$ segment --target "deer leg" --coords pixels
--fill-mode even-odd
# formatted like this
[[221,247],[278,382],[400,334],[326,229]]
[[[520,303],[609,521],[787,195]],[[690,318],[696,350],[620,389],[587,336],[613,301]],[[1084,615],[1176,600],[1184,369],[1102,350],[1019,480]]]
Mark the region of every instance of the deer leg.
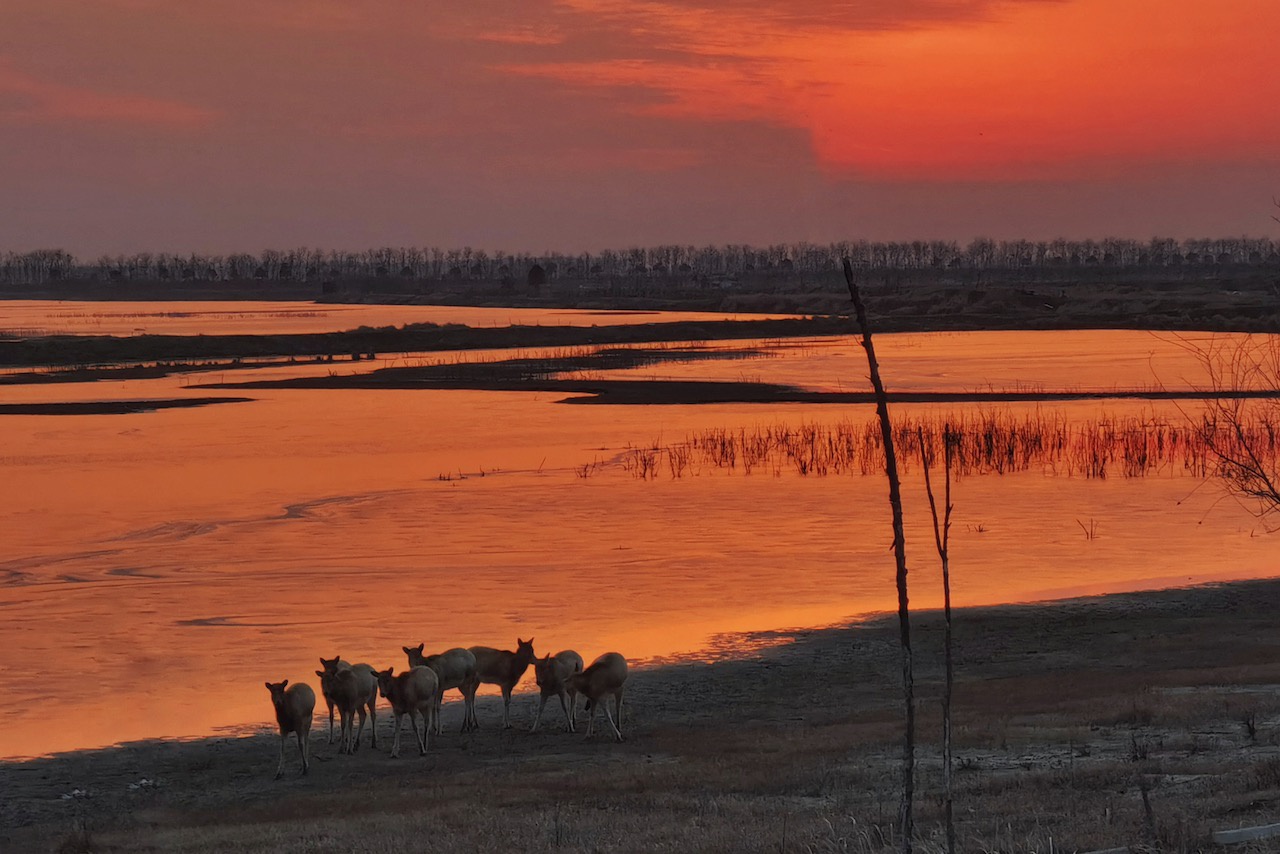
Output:
[[464,713],[462,725],[460,731],[462,733],[470,732],[472,728],[472,698],[464,694]]
[[[351,747],[352,754],[358,749],[361,736],[366,723],[367,713],[363,703],[356,707],[353,717],[353,727],[355,730],[355,734],[352,740]],[[355,713],[359,715],[359,724],[358,728],[354,728],[354,715]]]
[[468,732],[477,731],[479,727],[475,709],[476,699],[478,683],[469,685],[465,699],[465,716],[464,714],[465,727],[464,731]]
[[393,742],[390,754],[391,758],[398,758],[399,754],[400,735],[402,724],[402,716],[400,712],[393,710],[394,719],[395,723],[394,728]]
[[573,732],[573,725],[572,716],[567,703],[566,694],[562,689],[559,693],[559,698],[561,705],[566,717],[568,731]]
[[470,732],[479,730],[478,718],[475,711],[476,701],[476,693],[478,689],[479,681],[468,683],[466,691],[466,712],[464,716],[464,723],[463,732]]
[[349,710],[342,714],[344,720],[342,728],[343,730],[342,743],[345,748],[344,752],[348,755],[354,755],[355,749],[353,735],[355,728],[355,714],[354,710]]
[[511,699],[512,687],[507,685],[501,685],[504,705],[503,716],[503,729],[509,729],[513,727],[510,721],[509,707]]
[[424,752],[418,726],[418,714],[416,708],[410,706],[408,714],[414,739],[420,751],[421,756]]
[[605,708],[606,715],[615,733],[616,740],[620,742],[624,740],[620,728],[621,720],[622,722],[621,714],[622,692],[618,691],[614,696],[617,721],[615,722],[612,715],[610,716],[607,702],[602,704]]
[[534,721],[530,729],[530,732],[536,732],[547,700],[547,695],[541,695],[539,704],[536,712]]
[[285,744],[287,740],[287,733],[282,732],[281,736],[278,767],[274,779],[278,779],[282,776],[285,759]]

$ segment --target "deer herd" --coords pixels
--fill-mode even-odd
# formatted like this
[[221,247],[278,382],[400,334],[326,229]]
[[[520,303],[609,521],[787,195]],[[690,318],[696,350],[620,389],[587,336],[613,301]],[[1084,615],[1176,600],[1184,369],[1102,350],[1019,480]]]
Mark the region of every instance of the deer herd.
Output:
[[[498,685],[503,697],[503,728],[511,729],[510,704],[512,691],[532,663],[541,698],[530,732],[537,731],[548,698],[558,696],[570,732],[576,732],[576,703],[579,693],[586,698],[585,708],[591,712],[586,735],[591,737],[598,709],[602,706],[617,741],[621,741],[621,706],[628,665],[620,653],[606,652],[584,668],[582,656],[570,649],[536,659],[532,640],[517,639],[516,652],[483,646],[452,648],[436,654],[424,654],[424,644],[402,648],[408,659],[408,670],[397,674],[392,667],[380,671],[370,664],[320,658],[322,669],[316,671],[329,715],[328,744],[334,741],[334,710],[339,714],[339,753],[352,754],[357,750],[367,719],[370,724],[370,745],[377,748],[377,701],[380,694],[391,707],[395,720],[390,757],[398,757],[403,718],[408,715],[421,754],[426,755],[431,731],[441,735],[440,708],[445,691],[458,690],[464,702],[462,733],[479,730],[474,698],[481,683]],[[305,683],[290,684],[287,679],[279,683],[265,683],[271,695],[281,738],[276,779],[282,775],[285,762],[285,745],[290,734],[296,735],[302,760],[302,775],[309,772],[309,738],[316,700],[314,690]],[[612,695],[614,708],[611,714],[606,701]]]

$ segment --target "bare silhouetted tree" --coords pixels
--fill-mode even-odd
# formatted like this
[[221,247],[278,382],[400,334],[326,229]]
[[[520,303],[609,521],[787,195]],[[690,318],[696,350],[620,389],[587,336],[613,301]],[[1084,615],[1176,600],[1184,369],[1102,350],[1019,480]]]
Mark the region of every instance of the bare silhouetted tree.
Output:
[[1269,530],[1280,528],[1280,339],[1265,334],[1239,337],[1214,336],[1208,344],[1180,337],[1175,339],[1199,360],[1204,370],[1211,395],[1197,425],[1214,458],[1216,473],[1232,493],[1244,499]]
[[900,844],[904,854],[912,851],[913,821],[915,718],[913,666],[902,500],[892,425],[888,410],[888,397],[880,374],[871,332],[851,262],[846,257],[843,261],[843,271],[854,307],[857,321],[862,333],[862,342],[868,362],[870,377],[874,390],[884,449],[886,473],[889,484],[889,499],[892,513],[893,547],[895,557],[904,699],[905,730],[902,775],[902,794],[899,811]]

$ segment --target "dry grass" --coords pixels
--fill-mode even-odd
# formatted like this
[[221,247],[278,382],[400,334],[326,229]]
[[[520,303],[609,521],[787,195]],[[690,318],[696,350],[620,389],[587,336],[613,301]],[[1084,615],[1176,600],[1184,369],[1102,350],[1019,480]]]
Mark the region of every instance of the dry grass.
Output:
[[[1238,435],[1225,425],[1159,418],[1152,415],[1119,415],[1071,421],[1062,414],[1041,410],[1020,414],[1007,409],[977,409],[942,415],[906,416],[896,419],[894,441],[905,465],[920,458],[921,434],[930,460],[938,460],[943,440],[952,442],[955,475],[1002,474],[1038,469],[1060,475],[1093,478],[1183,473],[1202,478],[1217,473],[1220,458],[1215,451],[1229,452],[1245,442],[1260,455],[1262,464],[1274,468],[1280,460],[1280,424],[1273,409],[1252,410]],[[862,421],[843,420],[831,425],[781,423],[749,429],[712,428],[689,436],[684,443],[631,450],[622,460],[626,471],[642,479],[719,469],[776,475],[786,472],[809,476],[882,473],[885,467],[879,423],[869,419]]]

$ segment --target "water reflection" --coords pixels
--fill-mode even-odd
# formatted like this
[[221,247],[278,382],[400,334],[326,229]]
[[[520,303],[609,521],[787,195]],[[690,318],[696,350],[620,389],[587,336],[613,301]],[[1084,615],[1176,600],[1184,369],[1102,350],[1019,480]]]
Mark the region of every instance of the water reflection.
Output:
[[[0,675],[8,716],[0,756],[26,755],[156,736],[188,736],[269,718],[262,681],[309,678],[320,654],[401,666],[400,646],[512,645],[517,637],[536,636],[539,651],[573,647],[589,658],[609,648],[639,659],[703,650],[723,633],[824,624],[894,606],[885,488],[879,477],[704,472],[677,480],[638,481],[613,463],[632,446],[675,441],[701,429],[862,418],[871,408],[735,405],[660,407],[569,407],[555,404],[556,396],[515,392],[256,390],[252,404],[129,415],[0,418],[0,444],[10,500],[1,508],[0,637],[12,661],[37,662],[44,675],[39,704],[27,697],[28,676],[11,667]],[[956,487],[952,566],[956,602],[963,605],[1276,574],[1275,544],[1255,534],[1254,518],[1211,486],[1175,473],[1135,480],[1056,477],[1035,473],[964,478]],[[905,388],[970,388],[999,381],[1117,385],[1146,381],[1158,341],[1145,333],[1002,333],[940,336],[886,336],[880,356],[890,381]],[[828,340],[750,364],[751,372],[861,385],[864,373],[849,342]],[[910,482],[906,494],[914,606],[937,606],[939,586],[921,484]],[[183,394],[182,377],[3,391],[5,398],[35,393],[57,399]],[[700,362],[659,370],[732,377],[742,363]],[[1097,417],[1099,403],[1055,404],[1067,418]],[[81,685],[111,686],[86,697]]]
[[5,300],[0,336],[28,337],[59,334],[129,336],[141,334],[192,335],[321,333],[343,331],[365,326],[374,328],[419,323],[455,323],[475,327],[502,327],[516,325],[566,326],[606,326],[667,321],[761,319],[790,315],[743,315],[707,312],[611,311],[600,310],[493,307],[331,304],[290,301],[221,301],[175,302]]

